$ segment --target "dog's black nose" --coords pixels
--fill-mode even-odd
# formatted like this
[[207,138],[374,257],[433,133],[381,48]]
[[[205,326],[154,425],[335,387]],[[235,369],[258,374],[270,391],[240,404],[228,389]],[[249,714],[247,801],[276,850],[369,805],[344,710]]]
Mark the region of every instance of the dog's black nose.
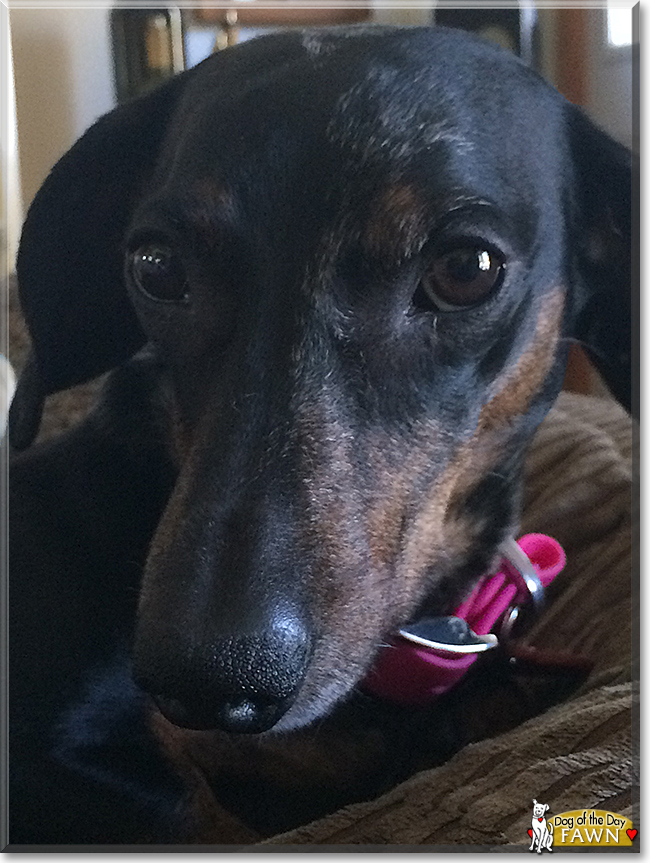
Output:
[[213,639],[206,645],[183,645],[164,637],[156,638],[141,632],[136,640],[135,657],[135,676],[137,681],[154,699],[165,716],[176,725],[196,729],[219,729],[233,733],[260,733],[273,727],[293,703],[304,677],[311,653],[310,639],[307,628],[294,616],[260,635],[239,635]]

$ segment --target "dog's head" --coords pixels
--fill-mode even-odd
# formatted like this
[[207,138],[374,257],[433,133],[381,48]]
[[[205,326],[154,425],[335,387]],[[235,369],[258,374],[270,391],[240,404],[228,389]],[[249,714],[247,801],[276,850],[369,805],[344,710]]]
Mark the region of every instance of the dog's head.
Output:
[[533,799],[533,817],[538,818],[543,817],[546,811],[550,808],[548,804],[542,804]]
[[513,56],[456,31],[417,28],[272,35],[218,54],[160,89],[103,117],[58,164],[35,199],[25,224],[18,265],[22,301],[35,347],[13,407],[14,442],[29,443],[45,396],[124,362],[149,341],[159,356],[170,404],[170,440],[179,477],[152,543],[143,581],[135,643],[135,672],[170,717],[180,724],[248,731],[297,728],[327,711],[364,676],[379,645],[398,625],[424,611],[443,613],[459,601],[494,558],[498,544],[516,526],[521,462],[525,446],[560,389],[568,341],[584,340],[618,397],[629,400],[631,186],[629,156]]

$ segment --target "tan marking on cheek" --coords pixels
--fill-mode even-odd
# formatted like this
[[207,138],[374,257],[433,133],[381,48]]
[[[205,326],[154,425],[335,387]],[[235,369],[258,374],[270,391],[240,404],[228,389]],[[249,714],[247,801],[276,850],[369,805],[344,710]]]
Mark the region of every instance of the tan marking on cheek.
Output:
[[[314,413],[309,424],[313,456],[310,460],[310,498],[307,509],[311,511],[312,543],[321,575],[318,590],[322,597],[323,611],[340,609],[344,601],[349,609],[355,602],[355,586],[360,588],[356,601],[361,602],[354,614],[360,628],[362,617],[375,614],[378,622],[391,623],[409,613],[426,587],[422,579],[423,571],[433,563],[452,566],[457,555],[464,551],[469,543],[469,527],[464,524],[444,525],[447,508],[465,461],[465,447],[441,476],[436,474],[448,451],[439,424],[433,421],[422,423],[401,439],[377,430],[346,445],[334,430],[337,424],[317,422]],[[349,446],[366,454],[367,465],[360,476],[350,456]],[[426,476],[433,477],[431,486],[426,490]]]
[[401,531],[407,500],[407,492],[398,478],[391,487],[391,493],[386,499],[380,500],[379,504],[369,511],[366,521],[372,562],[375,566],[384,568],[391,565],[399,548]]
[[[433,459],[429,441],[411,441],[410,452],[407,441],[393,439],[381,431],[363,435],[355,434],[323,403],[311,404],[300,416],[306,496],[301,531],[313,566],[312,596],[316,596],[322,628],[331,636],[324,645],[325,653],[331,659],[333,651],[342,651],[347,668],[366,661],[377,647],[371,635],[379,639],[381,632],[392,625],[394,612],[408,604],[412,585],[395,577],[394,565],[400,546],[403,513],[408,510],[414,478]],[[317,669],[321,662],[317,654],[312,665]],[[305,689],[313,688],[314,671]]]
[[402,565],[405,577],[415,580],[419,579],[424,570],[434,565],[444,568],[445,562],[451,562],[462,549],[466,547],[468,539],[466,530],[459,531],[455,524],[451,530],[445,524],[445,518],[449,501],[461,472],[461,464],[467,452],[464,446],[448,469],[434,481],[415,518],[409,528],[402,557]]
[[351,432],[338,417],[324,392],[322,400],[302,407],[299,413],[297,438],[301,459],[299,470],[302,481],[303,515],[301,521],[302,544],[319,571],[315,589],[321,599],[322,610],[326,615],[328,609],[344,599],[342,592],[354,589],[352,584],[347,585],[339,575],[342,571],[362,567],[364,563],[358,528],[355,519],[361,508],[358,488],[355,483],[352,448],[353,442]]
[[533,397],[542,386],[553,364],[559,339],[565,296],[564,292],[558,289],[552,292],[545,300],[538,318],[535,335],[529,348],[522,354],[513,370],[506,372],[498,383],[500,387],[495,395],[482,409],[479,421],[479,432],[508,422],[513,418],[526,412]]
[[409,533],[404,560],[405,572],[412,577],[435,562],[444,569],[445,563],[449,566],[466,551],[478,526],[470,522],[463,510],[464,501],[471,490],[494,466],[509,445],[511,420],[527,411],[534,395],[541,387],[553,364],[559,339],[560,323],[564,306],[564,293],[558,289],[548,297],[540,313],[534,337],[529,348],[522,354],[513,371],[505,374],[497,393],[481,411],[478,427],[472,438],[458,450],[449,466],[433,483]]
[[386,189],[373,207],[373,213],[368,223],[365,234],[365,242],[371,255],[392,261],[403,257],[416,251],[426,237],[426,229],[424,208],[414,188],[408,185],[394,185]]
[[416,484],[419,478],[428,474],[441,456],[439,429],[436,423],[427,423],[425,427],[418,429],[410,439],[398,442],[378,436],[369,447],[369,463],[372,486],[372,499],[366,519],[368,538],[372,558],[375,565],[383,567],[392,566],[400,550],[407,518],[411,507],[418,502]]

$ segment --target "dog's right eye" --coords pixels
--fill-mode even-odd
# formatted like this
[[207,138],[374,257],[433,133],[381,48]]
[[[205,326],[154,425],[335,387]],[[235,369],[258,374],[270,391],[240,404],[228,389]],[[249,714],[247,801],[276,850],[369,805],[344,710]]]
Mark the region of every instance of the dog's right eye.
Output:
[[188,300],[188,287],[187,278],[182,264],[178,257],[169,250],[163,247],[154,245],[139,247],[130,257],[130,266],[131,276],[136,286],[145,294],[154,300],[166,302],[182,302]]
[[505,272],[505,260],[502,256],[476,245],[460,245],[442,254],[436,255],[420,283],[416,297],[416,304],[424,300],[432,304],[434,308],[442,312],[462,310],[478,304],[499,287],[503,280]]

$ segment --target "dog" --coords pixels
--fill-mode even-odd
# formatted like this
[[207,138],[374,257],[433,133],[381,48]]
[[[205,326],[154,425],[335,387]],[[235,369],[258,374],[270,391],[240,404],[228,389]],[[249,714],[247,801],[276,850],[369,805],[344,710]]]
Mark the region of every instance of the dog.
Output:
[[546,811],[550,808],[548,804],[540,804],[533,798],[533,815],[531,823],[532,829],[532,839],[529,851],[536,850],[539,854],[544,849],[552,852],[553,836],[553,824],[547,824],[545,816]]
[[[582,341],[617,398],[630,406],[631,157],[517,58],[470,35],[444,28],[359,28],[276,33],[227,49],[100,119],[55,166],[28,210],[17,262],[20,298],[33,343],[10,411],[12,458],[10,618],[10,841],[13,845],[244,842],[383,791],[427,757],[439,760],[458,748],[463,686],[430,710],[405,711],[359,691],[379,649],[406,621],[450,612],[496,562],[500,543],[517,530],[525,448],[561,388],[569,342]],[[110,371],[95,411],[67,434],[32,448],[46,396]]]

